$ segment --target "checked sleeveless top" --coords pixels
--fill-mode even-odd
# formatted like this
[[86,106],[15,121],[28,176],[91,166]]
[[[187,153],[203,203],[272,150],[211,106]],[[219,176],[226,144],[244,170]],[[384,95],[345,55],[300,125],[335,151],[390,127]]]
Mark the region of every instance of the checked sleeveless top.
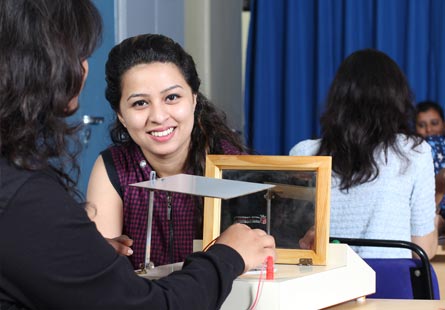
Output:
[[[123,233],[133,239],[134,243],[132,247],[134,253],[129,258],[134,268],[139,269],[145,258],[147,223],[147,212],[149,200],[149,191],[140,187],[127,186],[130,184],[149,180],[152,168],[140,149],[135,143],[127,145],[112,146],[101,153],[111,182],[123,200]],[[193,241],[202,229],[202,198],[185,194],[154,191],[154,202],[150,259],[156,266],[183,261],[193,250]],[[223,141],[221,145],[224,154],[242,154],[236,148]]]

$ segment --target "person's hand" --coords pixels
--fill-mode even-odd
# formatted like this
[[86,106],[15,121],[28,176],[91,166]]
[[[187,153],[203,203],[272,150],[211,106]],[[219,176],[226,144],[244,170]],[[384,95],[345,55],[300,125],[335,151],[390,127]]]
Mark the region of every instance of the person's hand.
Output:
[[133,254],[133,250],[130,248],[133,244],[133,240],[129,238],[129,237],[125,235],[123,235],[113,238],[105,238],[108,242],[116,251],[118,253],[122,255],[129,256]]
[[313,249],[315,236],[315,226],[312,226],[299,241],[299,245],[301,249],[306,249],[308,250]]
[[246,225],[237,223],[230,226],[216,239],[215,244],[224,244],[231,247],[241,255],[245,264],[245,272],[260,265],[265,262],[268,256],[272,256],[275,262],[276,253],[275,250],[275,241],[273,237],[266,234],[266,232],[260,229],[252,229]]

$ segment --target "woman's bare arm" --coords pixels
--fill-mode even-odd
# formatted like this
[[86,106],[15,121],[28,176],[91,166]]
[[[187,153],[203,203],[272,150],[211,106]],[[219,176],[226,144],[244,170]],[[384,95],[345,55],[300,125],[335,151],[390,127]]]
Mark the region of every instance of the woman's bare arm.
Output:
[[123,219],[123,204],[122,200],[111,183],[106,170],[102,156],[99,156],[94,165],[89,180],[87,192],[87,199],[88,205],[87,209],[90,219],[96,223],[97,228],[102,235],[107,238],[115,238],[122,235]]
[[[431,260],[436,254],[438,246],[438,232],[437,230],[438,222],[440,215],[436,215],[435,224],[435,230],[430,233],[424,236],[418,237],[420,236],[412,236],[411,239],[412,242],[418,245],[425,251],[428,256],[429,259]],[[418,255],[414,255],[415,258]]]

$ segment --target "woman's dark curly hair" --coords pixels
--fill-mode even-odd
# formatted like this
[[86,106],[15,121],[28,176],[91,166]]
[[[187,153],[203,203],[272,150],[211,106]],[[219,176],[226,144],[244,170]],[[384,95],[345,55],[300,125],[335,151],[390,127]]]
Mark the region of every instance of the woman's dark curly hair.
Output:
[[385,54],[376,50],[366,49],[355,52],[345,59],[340,66],[332,83],[328,94],[326,109],[321,118],[322,136],[321,145],[318,155],[332,155],[332,169],[341,178],[340,189],[346,191],[351,187],[374,180],[379,174],[378,166],[375,156],[376,152],[383,150],[386,155],[389,148],[409,163],[409,160],[396,143],[397,134],[403,134],[414,139],[413,149],[423,140],[416,136],[412,129],[412,122],[414,114],[413,96],[406,78],[395,62]]
[[[92,54],[101,38],[102,22],[99,12],[89,0],[1,0],[0,6],[0,154],[11,163],[26,170],[38,170],[48,168],[55,170],[68,190],[74,190],[79,171],[74,152],[69,151],[73,145],[68,145],[71,137],[76,131],[76,127],[67,125],[66,120],[68,104],[81,90],[84,73],[81,63]],[[74,175],[73,179],[68,175]]]
[[[118,114],[121,95],[122,75],[136,65],[157,62],[174,64],[180,71],[193,93],[197,95],[197,103],[194,118],[194,124],[191,135],[191,143],[189,153],[184,171],[192,170],[195,175],[202,175],[204,171],[206,154],[222,154],[221,142],[225,141],[237,148],[242,152],[247,151],[237,133],[233,132],[226,123],[226,115],[215,107],[203,94],[199,92],[200,80],[198,76],[193,58],[177,43],[165,36],[156,34],[145,34],[126,39],[110,51],[106,66],[106,79],[107,85],[105,95],[113,110]],[[116,119],[110,131],[112,141],[116,144],[134,143],[128,133],[126,128]]]

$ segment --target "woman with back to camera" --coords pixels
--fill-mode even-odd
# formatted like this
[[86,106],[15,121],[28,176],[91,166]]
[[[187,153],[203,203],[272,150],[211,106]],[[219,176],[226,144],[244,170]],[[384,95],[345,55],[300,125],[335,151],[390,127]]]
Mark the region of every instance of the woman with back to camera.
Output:
[[[224,113],[218,111],[199,90],[200,82],[193,59],[180,45],[169,38],[159,34],[145,34],[126,39],[111,50],[106,65],[106,97],[116,114],[116,120],[111,131],[113,145],[101,153],[93,168],[88,187],[87,198],[95,207],[89,217],[95,221],[99,231],[106,237],[112,238],[124,234],[129,236],[134,242],[130,259],[136,270],[144,263],[146,242],[148,191],[127,185],[151,179],[150,174],[154,171],[157,177],[165,177],[181,173],[204,175],[206,154],[241,154],[246,151],[237,134],[226,125]],[[202,239],[202,198],[179,193],[155,192],[150,257],[155,266],[181,261],[193,251],[193,239]]]
[[[436,215],[434,197],[434,173],[430,148],[427,143],[413,133],[411,123],[414,113],[412,94],[405,77],[395,62],[383,52],[370,49],[355,51],[341,64],[330,87],[325,111],[321,118],[322,139],[302,141],[291,149],[290,155],[323,155],[332,156],[331,217],[330,236],[371,239],[387,239],[411,241],[422,247],[431,259],[435,255],[437,247]],[[365,258],[411,257],[411,251],[404,249],[362,247],[357,249],[359,255]]]
[[[78,97],[88,72],[87,58],[92,54],[101,36],[101,17],[90,0],[1,0],[0,5],[0,240],[0,309],[218,309],[230,291],[233,280],[244,271],[262,263],[268,255],[274,256],[274,240],[261,230],[252,230],[241,224],[230,226],[207,252],[195,253],[188,257],[182,270],[162,279],[151,281],[137,276],[125,256],[119,255],[102,236],[88,217],[84,207],[73,198],[75,182],[69,178],[67,172],[77,167],[69,141],[76,130],[66,123],[66,118],[78,108]],[[126,245],[110,241],[124,252]]]

